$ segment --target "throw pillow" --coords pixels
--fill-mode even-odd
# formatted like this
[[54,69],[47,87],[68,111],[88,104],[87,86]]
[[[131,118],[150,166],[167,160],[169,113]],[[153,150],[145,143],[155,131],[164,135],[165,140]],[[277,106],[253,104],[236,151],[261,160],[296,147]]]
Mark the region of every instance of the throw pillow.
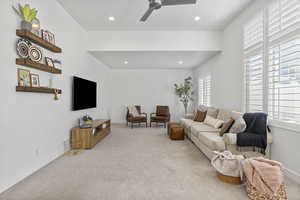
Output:
[[193,121],[196,121],[197,119],[199,110],[197,110],[194,115],[194,117]]
[[129,105],[131,106],[128,106],[129,113],[134,117],[136,117],[140,116],[138,112],[138,111],[134,105]]
[[234,124],[232,126],[229,131],[231,133],[238,133],[243,132],[246,128],[246,124],[243,118],[244,117],[239,117],[239,118],[235,120]]
[[198,110],[195,117],[194,121],[199,122],[203,122],[204,121],[206,117],[207,111],[205,111],[203,112]]
[[220,136],[222,136],[226,133],[228,133],[228,132],[232,126],[234,122],[234,120],[232,119],[230,119],[226,121],[223,125],[219,133]]
[[204,121],[204,123],[213,127],[217,129],[221,127],[223,125],[224,121],[214,118],[208,115],[207,115]]

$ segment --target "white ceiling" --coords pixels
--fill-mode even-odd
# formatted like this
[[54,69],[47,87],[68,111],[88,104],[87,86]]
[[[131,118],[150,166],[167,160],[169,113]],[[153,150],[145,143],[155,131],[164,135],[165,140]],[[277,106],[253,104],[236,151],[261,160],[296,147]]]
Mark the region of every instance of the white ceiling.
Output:
[[[192,68],[198,66],[204,62],[209,58],[219,53],[214,51],[213,52],[183,51],[94,51],[90,53],[102,62],[112,68],[119,69],[187,69]],[[183,64],[179,64],[179,61],[183,61]],[[128,64],[123,63],[128,60]]]
[[[212,30],[221,30],[238,14],[254,0],[197,0],[197,5],[191,5],[169,6],[163,7],[152,14],[146,23],[139,22],[139,20],[148,8],[148,0],[68,0],[58,0],[61,4],[72,17],[87,30],[197,30],[201,29]],[[108,20],[109,16],[115,16],[115,21],[112,22]],[[195,15],[202,18],[198,21],[194,20]]]

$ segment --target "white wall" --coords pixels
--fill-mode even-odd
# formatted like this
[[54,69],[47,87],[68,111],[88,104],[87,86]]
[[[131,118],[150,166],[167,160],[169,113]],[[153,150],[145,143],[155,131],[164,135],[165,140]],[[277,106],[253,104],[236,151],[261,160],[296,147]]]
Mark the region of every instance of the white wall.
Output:
[[[208,74],[212,75],[212,105],[218,107],[242,111],[243,97],[243,25],[255,14],[265,7],[266,3],[271,2],[267,0],[257,0],[238,17],[230,24],[227,27],[224,31],[223,40],[223,52],[217,55],[198,68],[194,70],[195,85],[197,83],[197,79]],[[281,128],[273,126],[271,127],[274,140],[272,147],[272,159],[282,162],[287,170],[289,175],[293,178],[297,177],[300,183],[300,156],[299,151],[300,131],[296,130],[292,131],[285,128]]]
[[142,110],[150,115],[150,113],[155,112],[155,105],[168,105],[170,108],[171,116],[171,120],[178,120],[183,115],[184,111],[182,104],[179,102],[177,97],[174,93],[174,83],[182,83],[185,78],[191,75],[191,72],[187,70],[112,70],[110,75],[111,81],[111,117],[113,122],[120,123],[124,123],[126,114],[126,106],[134,104],[142,106]]
[[[108,77],[109,69],[97,61],[86,52],[86,33],[64,10],[56,1],[25,0],[20,3],[29,3],[39,10],[38,16],[41,22],[42,27],[55,33],[57,42],[63,49],[63,53],[54,55],[45,50],[43,52],[49,56],[54,56],[62,60],[63,64],[63,75],[55,75],[54,86],[62,89],[63,93],[58,101],[53,100],[54,95],[31,93],[18,93],[14,90],[17,83],[17,70],[18,66],[15,65],[15,60],[17,56],[15,49],[15,43],[17,38],[15,33],[20,21],[10,6],[17,4],[18,0],[1,0],[0,5],[0,17],[1,21],[0,32],[1,43],[0,54],[1,65],[0,70],[1,77],[0,82],[1,99],[0,100],[0,125],[1,129],[0,150],[0,193],[64,153],[64,141],[69,139],[70,128],[76,124],[79,117],[86,113],[88,113],[97,118],[105,117],[106,111],[109,107],[109,100]],[[98,108],[84,111],[71,112],[71,79],[74,74],[98,82],[99,86]],[[29,68],[32,72],[40,74],[41,84],[48,85],[48,73],[33,70]]]

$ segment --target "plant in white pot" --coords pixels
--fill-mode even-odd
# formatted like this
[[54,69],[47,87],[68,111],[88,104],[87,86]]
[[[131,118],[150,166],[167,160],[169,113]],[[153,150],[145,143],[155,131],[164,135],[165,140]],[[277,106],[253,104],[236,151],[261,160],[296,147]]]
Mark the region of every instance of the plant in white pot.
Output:
[[32,29],[33,24],[32,23],[34,20],[37,21],[36,16],[38,11],[35,9],[30,8],[30,6],[31,5],[27,4],[23,6],[19,4],[19,8],[17,11],[17,9],[13,7],[16,13],[22,18],[21,27],[22,29],[31,31]]
[[193,101],[193,96],[194,92],[192,90],[193,85],[192,84],[192,77],[188,77],[184,79],[184,83],[182,84],[174,84],[175,88],[175,92],[176,94],[179,98],[182,103],[183,103],[185,111],[185,114],[187,114],[187,110],[190,102]]

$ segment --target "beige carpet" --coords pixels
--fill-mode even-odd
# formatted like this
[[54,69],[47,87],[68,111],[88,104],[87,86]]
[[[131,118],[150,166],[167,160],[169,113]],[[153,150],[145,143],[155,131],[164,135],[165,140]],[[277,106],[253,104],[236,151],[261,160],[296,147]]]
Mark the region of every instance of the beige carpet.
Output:
[[[206,157],[188,140],[182,141],[172,141],[167,138],[166,133],[166,129],[158,128],[137,128],[133,129],[119,126],[114,126],[111,134],[107,137],[92,150],[68,154],[62,157],[15,186],[8,191],[0,195],[0,200],[187,200],[197,200],[201,199],[206,200],[239,200],[248,199],[243,186],[235,186],[223,183],[216,178],[215,173]],[[290,200],[295,200],[300,198],[300,186],[288,180],[288,191]]]

